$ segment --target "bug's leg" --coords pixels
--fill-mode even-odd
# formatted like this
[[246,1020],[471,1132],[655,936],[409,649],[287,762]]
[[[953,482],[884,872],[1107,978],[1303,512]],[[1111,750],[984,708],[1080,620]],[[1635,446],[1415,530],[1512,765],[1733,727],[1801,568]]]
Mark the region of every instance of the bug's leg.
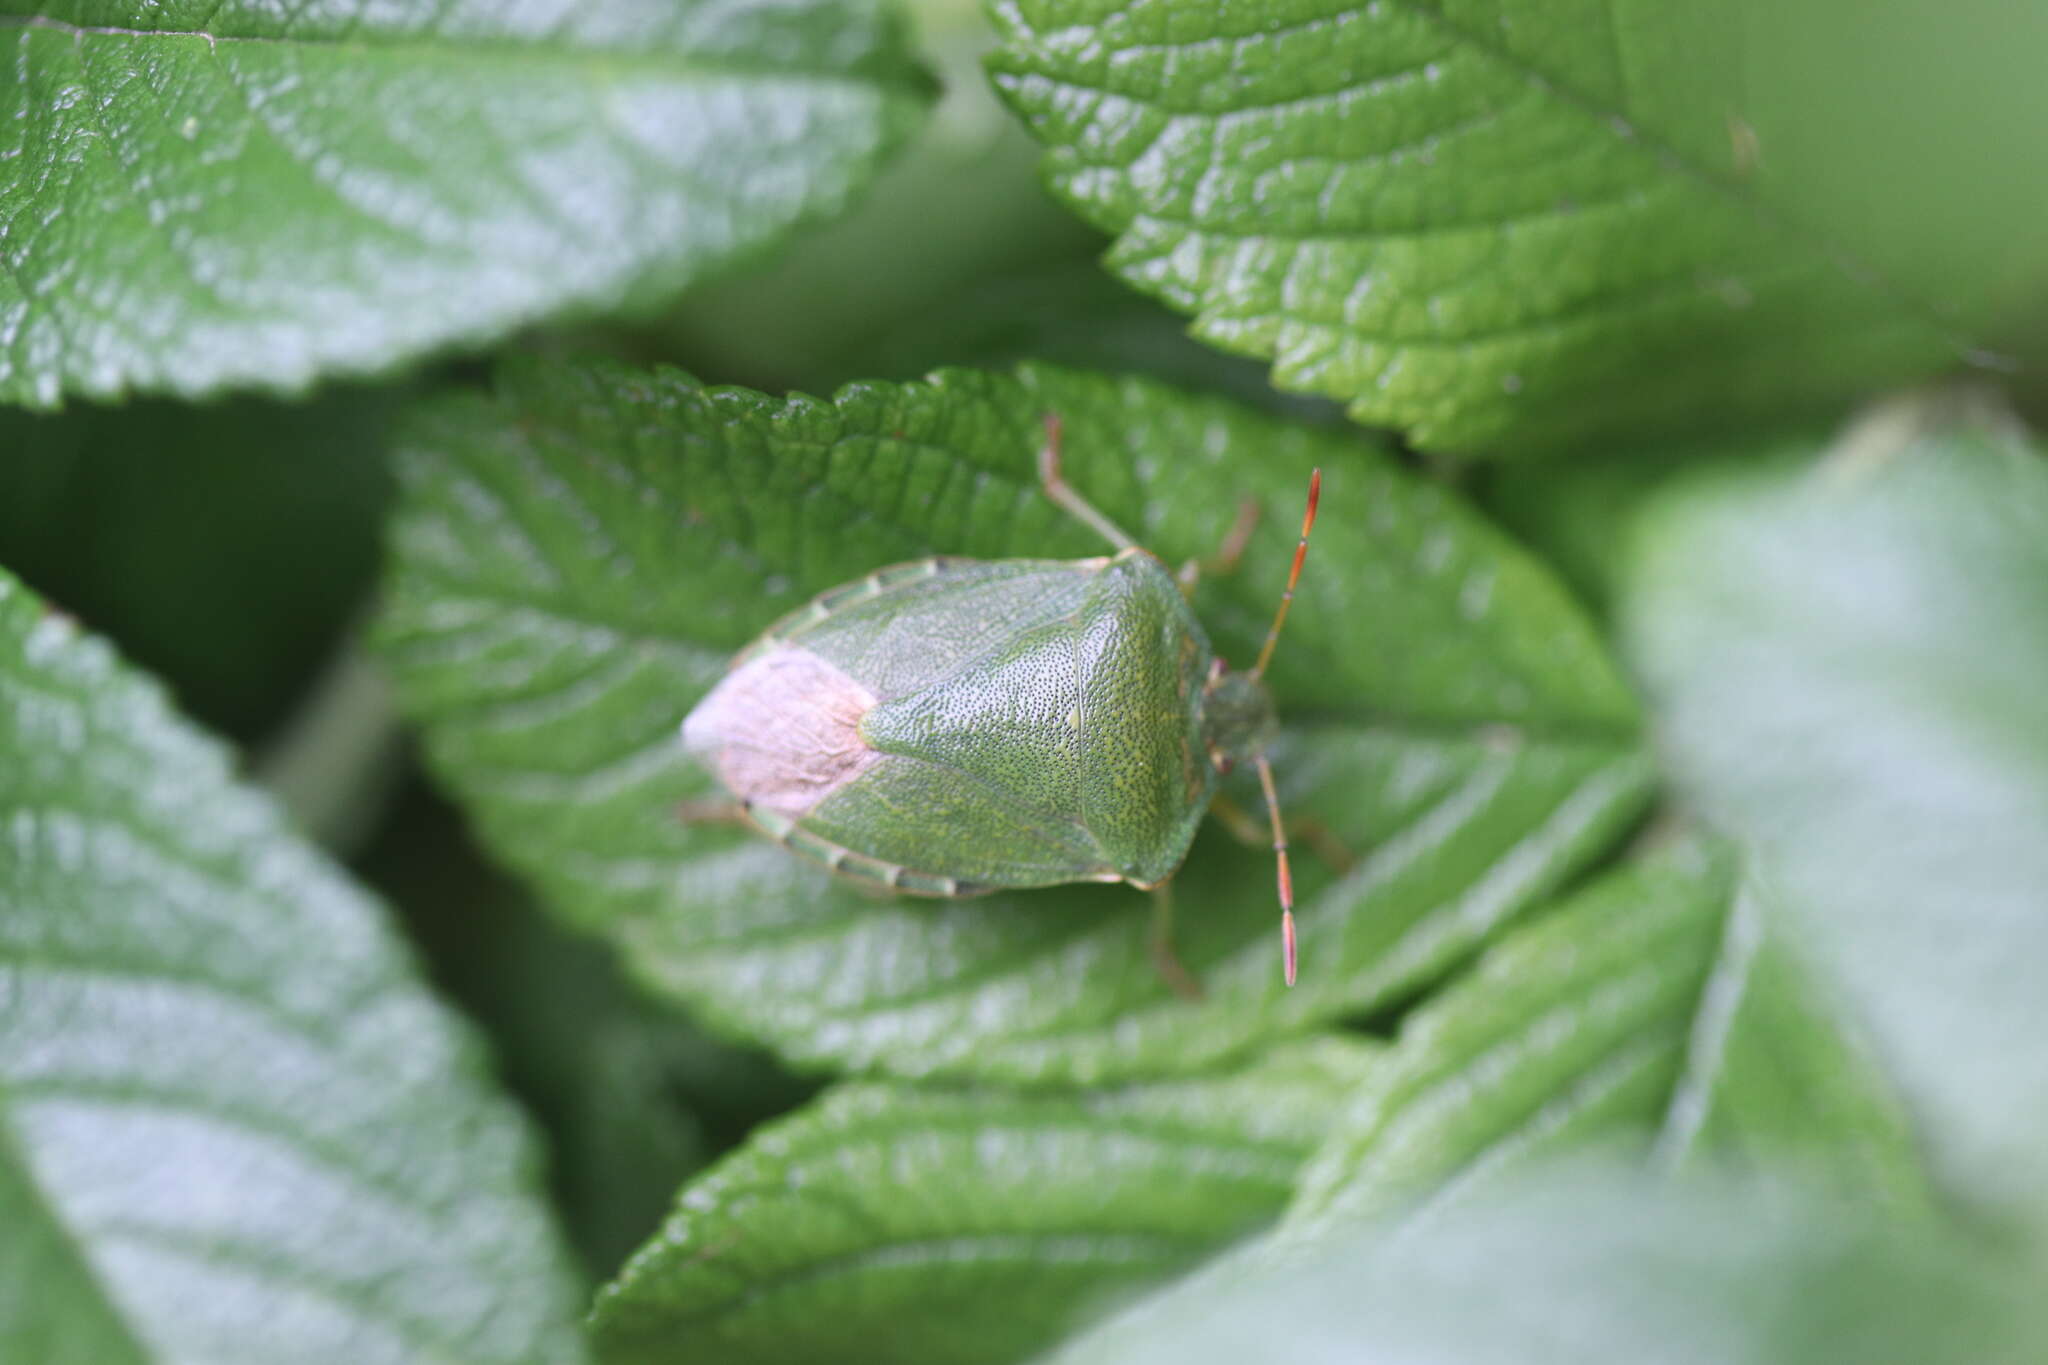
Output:
[[1203,573],[1225,576],[1235,572],[1260,519],[1262,510],[1257,501],[1248,497],[1240,501],[1238,513],[1217,550],[1208,557],[1190,559],[1183,564],[1177,574],[1177,581],[1184,595],[1191,595]]
[[748,823],[744,805],[738,801],[726,798],[706,798],[680,802],[675,809],[676,817],[685,825],[729,824],[745,827]]
[[[1358,855],[1324,822],[1312,816],[1290,815],[1285,822],[1289,837],[1298,838],[1330,871],[1339,876],[1347,875],[1358,862]],[[1264,823],[1226,796],[1219,795],[1212,799],[1211,812],[1234,838],[1249,847],[1270,848],[1271,834]]]
[[1138,544],[1064,481],[1061,471],[1062,423],[1056,414],[1049,413],[1044,416],[1045,440],[1039,454],[1039,474],[1042,487],[1048,499],[1104,537],[1120,550],[1133,548]]
[[1174,993],[1188,1000],[1200,1000],[1205,994],[1199,982],[1180,961],[1174,949],[1172,938],[1173,905],[1170,880],[1151,889],[1152,911],[1148,935],[1148,947],[1156,969]]

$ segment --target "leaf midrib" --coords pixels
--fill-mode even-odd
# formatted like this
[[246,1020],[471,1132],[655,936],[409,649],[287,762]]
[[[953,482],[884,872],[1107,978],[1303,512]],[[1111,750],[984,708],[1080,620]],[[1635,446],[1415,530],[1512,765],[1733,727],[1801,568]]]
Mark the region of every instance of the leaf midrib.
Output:
[[408,34],[386,38],[328,35],[308,37],[215,34],[202,29],[148,29],[74,24],[43,15],[0,15],[0,32],[41,30],[72,37],[75,43],[87,37],[134,38],[148,40],[196,39],[206,43],[211,56],[222,47],[281,47],[291,49],[329,49],[409,55],[507,60],[545,59],[557,65],[656,71],[665,75],[764,80],[789,79],[875,91],[898,98],[923,99],[928,87],[913,73],[871,73],[855,68],[816,68],[752,63],[734,58],[635,48],[600,47],[581,43],[466,36],[459,41]]

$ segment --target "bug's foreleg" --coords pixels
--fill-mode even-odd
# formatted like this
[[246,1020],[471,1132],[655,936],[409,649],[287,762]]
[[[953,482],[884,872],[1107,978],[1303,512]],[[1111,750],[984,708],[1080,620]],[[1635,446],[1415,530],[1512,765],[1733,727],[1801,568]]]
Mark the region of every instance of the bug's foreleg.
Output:
[[1148,934],[1148,947],[1156,969],[1169,988],[1185,1000],[1201,1000],[1205,993],[1198,980],[1180,961],[1173,946],[1173,906],[1170,881],[1166,881],[1151,889],[1152,910]]

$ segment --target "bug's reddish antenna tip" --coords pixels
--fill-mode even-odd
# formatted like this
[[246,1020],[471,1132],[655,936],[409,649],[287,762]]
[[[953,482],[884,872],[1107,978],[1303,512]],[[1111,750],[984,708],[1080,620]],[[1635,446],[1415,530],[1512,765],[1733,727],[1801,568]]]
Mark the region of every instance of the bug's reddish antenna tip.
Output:
[[1321,481],[1321,471],[1319,467],[1312,470],[1305,521],[1312,524],[1315,517],[1319,501]]
[[1296,985],[1297,978],[1297,943],[1295,923],[1291,910],[1283,910],[1282,922],[1284,975],[1285,984],[1290,988]]

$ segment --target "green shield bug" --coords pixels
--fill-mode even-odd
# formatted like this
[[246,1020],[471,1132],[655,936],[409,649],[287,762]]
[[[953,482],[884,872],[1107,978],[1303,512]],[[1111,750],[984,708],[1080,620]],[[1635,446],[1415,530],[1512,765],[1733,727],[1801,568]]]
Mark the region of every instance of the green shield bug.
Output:
[[[1063,481],[1058,419],[1049,415],[1038,467],[1045,496],[1112,543],[1114,554],[1077,560],[929,558],[887,567],[824,593],[765,629],[683,721],[683,739],[737,801],[719,810],[841,875],[896,892],[947,898],[1081,881],[1127,882],[1156,895],[1151,947],[1163,976],[1184,995],[1199,989],[1171,952],[1169,886],[1217,792],[1219,778],[1240,761],[1255,764],[1268,808],[1282,916],[1285,981],[1297,978],[1288,849],[1266,750],[1277,724],[1263,677],[1295,593],[1318,503],[1321,471],[1315,471],[1286,587],[1255,665],[1234,672],[1216,655],[1187,602],[1201,562],[1174,574]],[[1232,565],[1252,527],[1243,516],[1212,565]]]

